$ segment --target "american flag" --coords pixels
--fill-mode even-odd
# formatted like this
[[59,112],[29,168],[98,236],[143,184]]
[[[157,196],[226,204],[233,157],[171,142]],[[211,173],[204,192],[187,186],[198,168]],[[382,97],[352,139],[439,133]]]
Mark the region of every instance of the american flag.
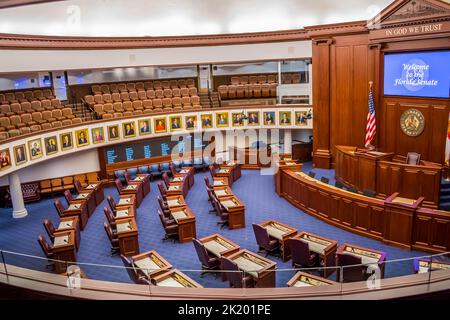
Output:
[[368,147],[373,139],[376,133],[376,122],[374,105],[374,101],[372,91],[372,86],[370,86],[368,104],[368,112],[367,119],[366,132],[365,143],[365,147]]

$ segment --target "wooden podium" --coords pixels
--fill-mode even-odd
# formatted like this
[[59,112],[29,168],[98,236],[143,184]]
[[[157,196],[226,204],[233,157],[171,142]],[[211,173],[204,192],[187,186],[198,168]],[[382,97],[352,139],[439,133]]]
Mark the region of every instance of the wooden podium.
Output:
[[270,167],[271,163],[271,149],[269,145],[265,147],[261,148],[252,148],[246,147],[247,148],[231,147],[229,148],[230,154],[236,155],[236,159],[231,159],[236,161],[242,165],[242,169],[258,169],[262,167]]
[[386,153],[361,149],[355,147],[343,146],[336,146],[336,159],[335,174],[337,180],[341,180],[344,184],[353,186],[358,190],[362,190],[367,189],[376,191],[377,171],[378,162],[383,160],[390,161],[393,159],[394,153]]
[[375,191],[378,197],[385,198],[396,192],[402,197],[416,199],[420,197],[424,197],[423,206],[437,208],[439,204],[439,199],[442,165],[427,161],[422,161],[418,164],[406,164],[406,158],[392,153],[386,153],[346,146],[336,146],[336,154],[335,175],[337,180],[348,186],[351,186],[360,191],[368,190]]
[[413,225],[415,212],[422,203],[424,199],[423,197],[416,199],[411,199],[399,197],[399,193],[395,193],[384,201],[387,219],[385,227],[384,238],[384,242],[388,243],[388,244],[410,249],[413,242],[412,236],[413,232]]

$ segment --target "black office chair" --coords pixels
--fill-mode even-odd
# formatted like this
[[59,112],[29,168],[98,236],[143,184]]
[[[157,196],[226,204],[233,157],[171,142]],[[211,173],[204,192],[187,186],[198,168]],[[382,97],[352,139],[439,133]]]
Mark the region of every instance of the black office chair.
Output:
[[320,181],[324,183],[328,184],[330,180],[329,179],[325,177],[321,177]]
[[358,191],[354,186],[350,186],[346,188],[348,189],[347,190],[350,192],[357,193]]
[[368,189],[364,189],[363,191],[363,195],[365,196],[374,198],[376,196],[376,192],[372,190]]
[[315,178],[316,174],[315,172],[309,171],[308,174],[311,178]]
[[337,180],[335,182],[335,187],[342,189],[344,188],[344,184],[341,182]]

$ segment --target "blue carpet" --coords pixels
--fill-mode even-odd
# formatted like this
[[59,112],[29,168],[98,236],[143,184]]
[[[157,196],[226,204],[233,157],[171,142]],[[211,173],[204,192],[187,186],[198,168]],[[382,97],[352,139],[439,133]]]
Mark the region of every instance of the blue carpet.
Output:
[[[257,247],[251,225],[267,219],[275,219],[299,229],[337,240],[339,244],[350,243],[387,252],[387,260],[426,255],[426,253],[401,249],[386,245],[378,241],[356,235],[325,223],[299,210],[274,193],[273,176],[260,175],[259,171],[243,171],[242,177],[233,186],[233,191],[246,205],[246,228],[237,230],[221,229],[217,226],[218,217],[208,213],[210,208],[203,180],[206,173],[197,173],[195,177],[196,183],[187,196],[187,203],[196,215],[197,238],[200,238],[215,233],[219,233],[232,240],[244,248],[257,252]],[[199,276],[200,264],[192,243],[182,243],[162,242],[164,232],[157,215],[158,204],[156,198],[159,193],[155,182],[151,182],[151,192],[144,200],[137,214],[139,233],[140,252],[154,249],[164,257],[176,268],[183,271],[205,287],[225,287],[229,284],[211,275]],[[55,224],[59,221],[52,199],[45,199],[39,202],[26,205],[30,215],[22,219],[13,219],[11,209],[0,208],[0,249],[44,257],[37,240],[37,236],[40,232],[46,236],[42,222],[45,217],[50,218]],[[81,235],[81,243],[77,258],[78,263],[110,265],[111,266],[82,265],[82,268],[89,278],[103,280],[121,282],[131,282],[126,271],[121,268],[122,264],[119,256],[110,257],[109,252],[110,244],[103,228],[105,219],[102,208],[107,205],[106,199],[95,211]],[[3,258],[6,263],[22,266],[38,270],[45,270],[46,259],[38,260],[32,258],[4,253]],[[386,277],[391,277],[410,274],[413,272],[412,261],[389,263],[386,267]],[[294,273],[291,269],[290,261],[283,263],[280,259],[268,256],[277,263],[277,286],[284,286]],[[323,176],[330,178],[330,183],[334,183],[334,170],[312,169],[317,173],[316,178]],[[105,189],[105,195],[111,194],[117,200],[118,196],[115,188],[109,187]],[[303,169],[306,173],[311,169],[311,163],[305,163]],[[335,279],[333,274],[329,279]]]

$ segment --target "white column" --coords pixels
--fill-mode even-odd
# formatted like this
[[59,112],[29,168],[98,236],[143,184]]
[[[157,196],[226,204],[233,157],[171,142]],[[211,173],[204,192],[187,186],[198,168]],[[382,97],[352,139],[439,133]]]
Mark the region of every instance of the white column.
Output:
[[284,132],[284,153],[291,154],[292,154],[292,133],[291,129],[285,129]]
[[9,187],[13,210],[13,218],[18,218],[27,217],[28,213],[24,205],[23,195],[22,193],[21,184],[18,172],[17,171],[9,174]]

